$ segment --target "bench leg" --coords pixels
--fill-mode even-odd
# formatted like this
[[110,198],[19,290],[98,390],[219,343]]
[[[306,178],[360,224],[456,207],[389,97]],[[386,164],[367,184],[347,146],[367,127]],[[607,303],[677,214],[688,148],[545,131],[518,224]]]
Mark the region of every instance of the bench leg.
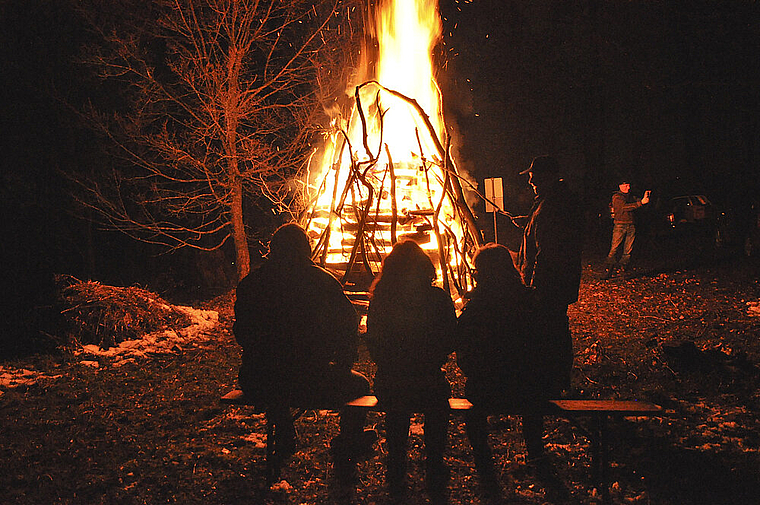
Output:
[[607,476],[609,466],[607,442],[608,415],[601,414],[595,418],[596,428],[595,436],[592,439],[592,478],[594,482],[598,487],[602,495],[603,503],[609,503],[608,474]]
[[267,416],[267,434],[266,457],[266,479],[268,487],[279,481],[281,466],[280,455],[277,447],[276,424],[270,416]]

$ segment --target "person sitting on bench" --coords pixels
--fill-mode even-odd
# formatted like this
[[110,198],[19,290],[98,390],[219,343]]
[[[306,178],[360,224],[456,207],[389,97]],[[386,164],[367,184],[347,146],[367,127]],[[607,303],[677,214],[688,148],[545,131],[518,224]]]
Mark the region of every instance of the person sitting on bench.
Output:
[[452,350],[456,318],[450,295],[433,284],[437,273],[431,260],[415,242],[407,240],[396,244],[383,262],[381,273],[371,287],[367,324],[367,342],[371,355],[377,366],[374,386],[376,394],[386,413],[385,425],[388,450],[386,478],[392,494],[399,497],[405,490],[407,443],[411,413],[423,412],[425,420],[426,483],[430,492],[442,492],[449,477],[449,472],[443,461],[448,426],[450,387],[442,368]]
[[[290,406],[329,405],[342,406],[347,401],[371,393],[368,378],[351,369],[357,353],[358,335],[358,315],[336,279],[329,273],[312,262],[310,241],[304,229],[293,223],[281,226],[271,238],[268,257],[263,264],[241,280],[238,286],[233,331],[236,339],[243,349],[239,380],[240,388],[257,403],[262,404],[277,427],[276,444],[283,457],[295,451],[295,435]],[[331,443],[339,479],[353,479],[354,459],[369,453],[378,434],[372,430],[363,431],[366,413],[359,409],[346,409],[341,412],[340,433]]]
[[491,243],[479,248],[474,257],[476,287],[469,293],[468,300],[457,322],[457,364],[466,377],[466,396],[474,406],[466,415],[466,428],[473,450],[476,466],[483,485],[492,487],[496,482],[488,438],[487,414],[491,412],[526,412],[522,419],[522,426],[529,459],[540,457],[543,451],[541,415],[530,415],[531,408],[539,409],[555,391],[542,379],[551,373],[541,366],[541,351],[531,331],[532,319],[529,303],[529,289],[523,284],[519,274],[513,264],[509,250],[501,245]]

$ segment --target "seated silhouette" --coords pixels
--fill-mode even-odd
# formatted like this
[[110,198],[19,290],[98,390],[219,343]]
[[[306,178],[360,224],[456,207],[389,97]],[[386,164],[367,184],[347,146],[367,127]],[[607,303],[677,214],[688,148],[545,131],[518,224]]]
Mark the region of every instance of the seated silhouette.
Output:
[[448,403],[450,388],[442,368],[452,350],[456,319],[450,295],[432,284],[437,275],[432,261],[415,242],[408,240],[396,244],[383,262],[382,271],[372,286],[367,323],[367,340],[371,355],[377,366],[374,386],[376,395],[386,411],[385,422],[388,452],[387,463],[387,479],[392,495],[402,494],[405,488],[408,431],[411,413],[422,411],[425,421],[426,482],[430,491],[441,491],[445,486],[449,473],[443,462],[448,423]]
[[532,409],[538,410],[549,397],[557,393],[551,385],[551,373],[542,363],[543,347],[533,329],[533,318],[530,302],[530,289],[525,287],[506,247],[492,243],[480,248],[474,256],[476,287],[472,290],[457,322],[457,342],[456,346],[457,364],[466,377],[465,394],[474,406],[466,415],[466,428],[473,450],[477,469],[485,485],[493,484],[493,465],[488,440],[487,413],[492,412],[527,411],[522,420],[523,431],[529,458],[539,458],[542,453],[542,424],[540,415],[529,415]]
[[[293,421],[289,406],[342,407],[345,402],[371,392],[367,377],[351,369],[357,353],[358,333],[358,315],[335,278],[310,260],[311,248],[307,233],[297,224],[286,224],[279,228],[271,238],[268,256],[264,263],[239,282],[235,307],[234,336],[243,349],[239,383],[245,394],[265,407],[266,413],[278,426],[277,446],[293,452],[295,446]],[[363,432],[366,414],[357,409],[341,411],[341,433],[331,444],[341,478],[352,478],[352,462],[370,449],[376,435],[374,431]]]

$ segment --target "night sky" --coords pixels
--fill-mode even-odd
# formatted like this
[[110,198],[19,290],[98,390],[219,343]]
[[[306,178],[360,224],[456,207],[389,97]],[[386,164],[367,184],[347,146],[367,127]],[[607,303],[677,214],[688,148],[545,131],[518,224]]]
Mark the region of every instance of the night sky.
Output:
[[649,187],[662,198],[687,193],[704,193],[725,206],[750,193],[757,194],[758,149],[760,142],[758,105],[760,101],[760,6],[755,2],[642,2],[638,1],[584,2],[452,1],[442,8],[447,21],[446,54],[450,56],[445,83],[456,91],[447,94],[447,105],[463,131],[462,161],[480,177],[501,175],[510,181],[506,192],[525,183],[513,178],[536,154],[555,153],[568,170],[569,179],[592,201],[605,204],[620,175],[633,178],[634,192]]
[[[524,212],[532,198],[524,179],[515,175],[537,154],[554,153],[560,160],[573,187],[584,196],[591,217],[602,214],[620,176],[632,177],[634,194],[652,188],[654,203],[681,194],[702,193],[724,208],[746,209],[758,195],[758,157],[760,142],[760,3],[753,1],[569,1],[445,0],[441,6],[445,27],[444,42],[437,54],[448,123],[457,140],[459,166],[482,184],[483,177],[504,177],[506,210]],[[2,202],[7,269],[20,272],[52,271],[125,284],[157,278],[149,269],[186,271],[195,265],[193,257],[155,258],[118,234],[102,232],[78,217],[68,193],[67,173],[84,166],[96,169],[103,161],[94,136],[84,127],[73,107],[105,92],[75,61],[81,44],[89,40],[80,20],[64,2],[37,0],[1,0],[0,9],[1,90]],[[24,283],[23,276],[13,278],[13,283]]]

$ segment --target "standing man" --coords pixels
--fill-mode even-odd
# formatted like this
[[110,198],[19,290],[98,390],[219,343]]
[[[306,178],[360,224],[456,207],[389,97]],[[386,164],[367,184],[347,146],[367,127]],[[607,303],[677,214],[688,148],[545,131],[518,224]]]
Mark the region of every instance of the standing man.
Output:
[[636,233],[634,211],[649,202],[651,191],[645,191],[643,198],[639,199],[630,194],[630,182],[624,178],[619,185],[619,190],[613,194],[611,203],[613,222],[614,222],[612,236],[611,247],[605,262],[605,269],[601,279],[608,279],[612,276],[617,260],[617,255],[622,244],[623,250],[619,263],[621,273],[625,273],[629,264]]
[[[569,389],[573,358],[572,343],[567,310],[569,305],[577,301],[581,275],[581,262],[583,214],[579,201],[560,174],[559,164],[554,157],[545,155],[534,158],[529,168],[519,174],[529,174],[528,180],[536,196],[524,230],[522,244],[518,255],[517,266],[525,285],[532,289],[530,296],[534,312],[532,350],[537,356],[541,356],[538,366],[544,371],[541,388],[546,398],[559,396],[563,391]],[[538,460],[543,454],[542,434],[543,430],[541,415],[523,417],[523,429],[529,460]]]

